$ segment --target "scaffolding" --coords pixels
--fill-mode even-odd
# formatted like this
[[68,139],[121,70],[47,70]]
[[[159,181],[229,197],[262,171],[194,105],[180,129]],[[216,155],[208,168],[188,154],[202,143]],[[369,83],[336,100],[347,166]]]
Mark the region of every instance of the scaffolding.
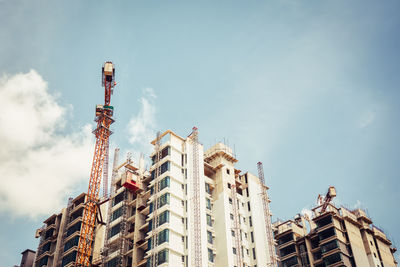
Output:
[[265,184],[265,180],[264,175],[263,166],[261,162],[258,162],[257,165],[259,178],[261,182],[261,194],[264,213],[264,217],[265,221],[267,237],[267,243],[269,258],[269,262],[267,262],[267,266],[276,267],[277,267],[277,262],[275,252],[275,244],[273,234],[271,219],[271,215],[269,207],[269,202],[270,202],[267,191],[268,188]]
[[237,196],[236,185],[232,185],[231,188],[232,202],[232,206],[234,218],[233,224],[234,224],[233,228],[234,234],[234,242],[236,249],[236,260],[237,262],[235,266],[242,267],[243,267],[243,263],[241,245],[241,237],[240,220],[240,216],[238,200]]
[[202,266],[201,241],[201,231],[200,198],[200,187],[199,164],[199,155],[198,131],[197,127],[193,127],[193,130],[190,136],[191,136],[192,145],[193,171],[192,184],[193,188],[192,209],[192,216],[193,236],[193,240],[191,245],[192,259],[192,267],[198,267]]
[[110,251],[109,237],[111,220],[112,218],[111,214],[112,206],[112,201],[116,194],[116,189],[115,182],[118,172],[119,150],[121,149],[117,148],[116,148],[114,152],[114,158],[111,182],[111,187],[110,194],[111,192],[110,200],[108,204],[107,220],[105,236],[104,246],[101,253],[102,255],[102,260],[103,266],[107,266],[106,265],[108,259],[108,255],[111,254]]
[[161,154],[162,152],[160,148],[161,144],[160,145],[161,133],[157,131],[157,135],[155,145],[155,152],[154,173],[153,182],[154,180],[153,191],[153,214],[151,234],[152,246],[150,261],[150,266],[154,267],[158,265],[158,258],[156,248],[158,244],[158,236],[157,238],[158,231],[157,229],[159,221],[157,207],[158,209],[158,201],[159,185],[158,178],[161,173],[161,167],[160,160],[162,159]]
[[105,149],[105,154],[103,170],[103,197],[105,200],[108,196],[108,173],[109,155],[109,139],[106,140]]

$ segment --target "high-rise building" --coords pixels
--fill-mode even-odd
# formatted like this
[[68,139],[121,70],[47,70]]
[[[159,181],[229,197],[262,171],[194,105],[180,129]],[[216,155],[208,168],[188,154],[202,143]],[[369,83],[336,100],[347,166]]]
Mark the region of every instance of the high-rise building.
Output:
[[396,267],[397,263],[393,255],[396,250],[392,243],[387,237],[382,230],[372,224],[372,220],[367,215],[365,211],[361,209],[350,210],[344,207],[338,208],[330,202],[324,212],[321,205],[316,207],[312,211],[312,216],[305,216],[297,215],[295,219],[282,222],[275,222],[275,237],[277,244],[276,248],[279,255],[279,267],[297,266],[316,267],[323,267],[327,266],[332,267],[340,266],[353,267]]
[[[73,266],[76,259],[77,248],[79,239],[84,205],[86,198],[86,194],[82,193],[74,199],[70,197],[67,207],[62,209],[60,213],[54,214],[45,220],[42,228],[38,229],[35,236],[40,239],[34,263],[34,267],[40,267],[44,266],[49,267],[68,267]],[[105,226],[97,225],[96,230],[96,234],[97,242],[95,242],[94,255],[99,256],[99,251],[103,244],[102,244]],[[104,215],[105,208],[101,207]]]
[[265,190],[258,177],[247,172],[243,173],[234,167],[238,160],[230,148],[220,142],[204,152],[202,145],[198,142],[196,129],[189,137],[184,138],[169,130],[160,135],[153,141],[154,151],[151,155],[151,166],[148,172],[144,171],[143,161],[136,165],[129,159],[123,163],[114,162],[114,167],[108,223],[103,254],[105,266],[133,266],[137,267],[152,266],[230,266],[265,266],[269,259],[261,190]]
[[32,267],[34,262],[36,252],[32,250],[28,249],[26,249],[21,253],[22,255],[21,261],[19,266],[14,266],[17,267]]

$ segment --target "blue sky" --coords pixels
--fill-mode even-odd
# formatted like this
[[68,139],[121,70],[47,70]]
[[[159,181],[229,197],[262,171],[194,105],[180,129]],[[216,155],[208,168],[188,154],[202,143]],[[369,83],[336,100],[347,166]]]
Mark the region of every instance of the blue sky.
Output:
[[338,193],[337,204],[366,208],[375,223],[386,231],[397,245],[400,241],[398,205],[400,201],[398,152],[400,147],[398,122],[400,118],[399,91],[400,3],[396,1],[130,1],[23,1],[1,0],[0,5],[0,96],[3,101],[1,121],[0,180],[0,257],[4,266],[19,264],[21,252],[27,248],[36,249],[38,240],[34,239],[34,232],[45,218],[67,203],[67,197],[86,190],[93,149],[93,139],[89,129],[93,128],[94,106],[103,101],[103,90],[100,85],[100,70],[104,61],[112,60],[116,66],[118,84],[112,99],[116,119],[112,144],[137,155],[139,151],[148,152],[147,140],[158,130],[171,129],[183,136],[188,135],[194,125],[199,128],[200,139],[206,147],[223,140],[234,146],[239,160],[238,169],[255,173],[258,160],[263,162],[272,201],[271,206],[276,218],[289,219],[303,209],[313,207],[318,193],[325,193],[330,184],[336,186]]

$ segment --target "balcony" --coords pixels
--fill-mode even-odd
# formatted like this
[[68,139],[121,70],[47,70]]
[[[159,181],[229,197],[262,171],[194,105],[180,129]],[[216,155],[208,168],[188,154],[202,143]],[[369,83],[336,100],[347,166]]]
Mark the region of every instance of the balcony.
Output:
[[70,222],[67,224],[69,226],[74,224],[80,221],[82,221],[83,216],[82,218],[82,216],[78,216],[78,217],[71,218]]
[[294,255],[291,254],[295,253],[296,255],[296,248],[294,244],[287,246],[279,250],[279,254],[281,258],[281,260],[283,260],[289,257]]
[[288,234],[280,237],[279,238],[275,238],[277,239],[278,247],[281,248],[290,244],[294,243],[294,236],[292,232]]
[[318,233],[318,235],[320,243],[324,241],[324,242],[333,237],[334,238],[336,238],[336,231],[334,227],[332,227]]
[[332,241],[331,241],[323,245],[321,245],[321,250],[322,254],[326,254],[331,252],[337,249],[339,249],[338,240],[334,240]]

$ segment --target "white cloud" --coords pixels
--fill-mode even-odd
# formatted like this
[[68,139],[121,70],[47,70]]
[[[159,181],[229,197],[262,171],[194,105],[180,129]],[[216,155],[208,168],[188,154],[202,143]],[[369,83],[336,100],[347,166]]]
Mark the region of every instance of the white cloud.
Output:
[[32,70],[28,73],[9,76],[3,76],[0,80],[0,98],[2,102],[0,117],[0,138],[2,147],[0,151],[0,212],[8,212],[15,216],[28,216],[32,217],[57,212],[59,208],[66,204],[67,196],[82,182],[88,179],[92,149],[91,141],[90,126],[86,126],[73,133],[67,134],[61,133],[66,123],[66,109],[58,104],[55,97],[49,92],[47,84],[36,71]]
[[308,218],[309,218],[311,219],[313,214],[311,210],[307,208],[303,208],[301,211],[301,215],[306,216],[307,214]]
[[354,209],[358,209],[362,207],[362,204],[360,200],[358,200],[357,199],[356,204],[354,204],[352,208]]
[[152,150],[152,146],[149,142],[155,138],[156,130],[156,121],[155,117],[156,111],[155,103],[156,95],[152,88],[147,88],[142,91],[143,96],[139,100],[141,105],[140,110],[138,114],[133,116],[128,124],[129,137],[129,141],[133,146],[134,154],[140,152],[150,154]]

